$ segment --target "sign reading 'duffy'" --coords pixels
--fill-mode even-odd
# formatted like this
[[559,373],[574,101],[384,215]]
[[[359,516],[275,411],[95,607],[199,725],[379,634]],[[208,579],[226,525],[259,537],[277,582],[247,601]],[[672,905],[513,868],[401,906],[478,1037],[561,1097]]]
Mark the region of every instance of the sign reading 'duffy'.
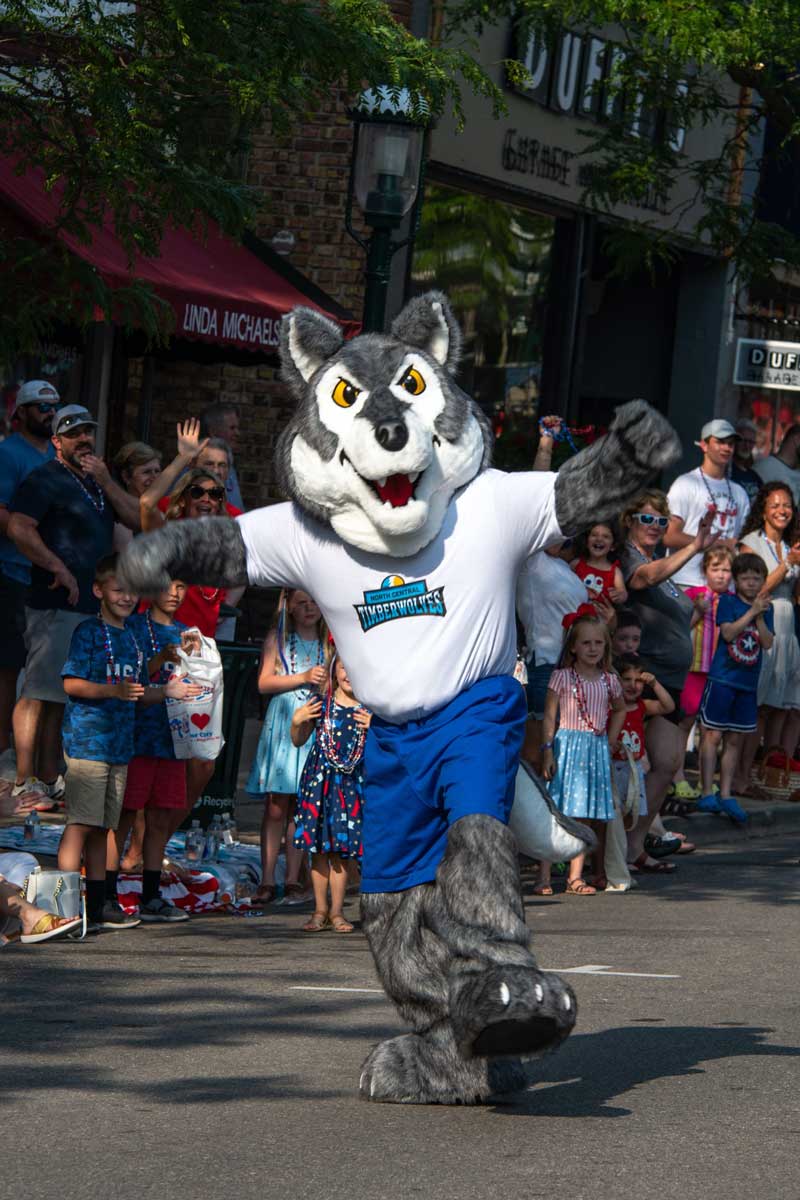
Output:
[[800,391],[800,343],[738,338],[734,372],[734,383],[738,385]]
[[[522,62],[529,74],[529,80],[514,89],[521,95],[553,111],[601,121],[622,116],[624,102],[618,93],[605,86],[618,70],[627,55],[623,47],[593,34],[583,35],[566,30],[553,40],[535,32],[526,34],[520,25],[512,33],[512,57]],[[661,125],[654,114],[646,110],[642,95],[636,94],[624,106],[627,129],[632,136],[655,138]],[[675,125],[667,130],[670,149],[681,152],[685,139],[685,128]],[[685,95],[687,83],[680,80],[676,88]]]

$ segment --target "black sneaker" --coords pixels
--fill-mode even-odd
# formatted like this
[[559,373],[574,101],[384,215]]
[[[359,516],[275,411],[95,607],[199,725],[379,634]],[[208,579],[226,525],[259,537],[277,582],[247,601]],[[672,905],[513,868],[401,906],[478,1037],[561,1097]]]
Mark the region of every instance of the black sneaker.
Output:
[[163,897],[159,896],[140,906],[139,915],[141,921],[147,923],[174,923],[189,920],[189,914],[168,902]]
[[97,923],[101,928],[115,930],[129,929],[137,926],[141,923],[138,917],[127,915],[118,902],[107,900],[103,906],[102,917]]

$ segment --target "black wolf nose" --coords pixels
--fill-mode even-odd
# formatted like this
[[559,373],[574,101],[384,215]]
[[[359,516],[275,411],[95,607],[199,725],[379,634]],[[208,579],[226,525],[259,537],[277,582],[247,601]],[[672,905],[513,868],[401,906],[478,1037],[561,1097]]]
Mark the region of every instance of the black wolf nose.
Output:
[[383,421],[375,427],[375,437],[383,449],[392,452],[398,451],[404,447],[408,440],[408,431],[404,421]]

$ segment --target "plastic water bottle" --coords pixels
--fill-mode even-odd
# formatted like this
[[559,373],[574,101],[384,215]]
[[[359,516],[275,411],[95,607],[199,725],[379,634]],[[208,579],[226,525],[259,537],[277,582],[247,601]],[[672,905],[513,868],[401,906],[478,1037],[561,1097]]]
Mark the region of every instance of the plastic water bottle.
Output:
[[35,810],[32,810],[26,814],[24,825],[24,842],[33,841],[38,835],[41,824],[39,813]]
[[205,842],[205,836],[201,828],[198,820],[193,820],[190,829],[187,833],[185,843],[185,856],[187,861],[195,863],[200,862],[204,854]]
[[232,847],[238,840],[238,831],[236,823],[229,813],[224,813],[222,819],[222,829],[223,833],[222,838],[225,847]]
[[204,859],[211,862],[215,862],[218,856],[222,838],[222,832],[221,819],[219,815],[215,815],[207,831],[205,843],[205,848]]

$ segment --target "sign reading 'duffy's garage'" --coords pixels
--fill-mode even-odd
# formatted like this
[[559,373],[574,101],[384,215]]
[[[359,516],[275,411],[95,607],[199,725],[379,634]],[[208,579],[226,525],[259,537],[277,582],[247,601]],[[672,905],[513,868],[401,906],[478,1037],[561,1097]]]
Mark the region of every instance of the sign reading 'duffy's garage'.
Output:
[[800,390],[800,343],[738,338],[733,382],[738,385],[785,390]]

